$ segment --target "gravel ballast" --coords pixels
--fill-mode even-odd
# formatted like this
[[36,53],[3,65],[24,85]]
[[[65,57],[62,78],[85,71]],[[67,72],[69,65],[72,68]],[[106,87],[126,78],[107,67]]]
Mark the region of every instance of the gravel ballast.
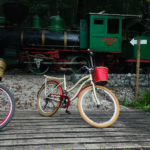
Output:
[[[4,87],[8,88],[13,95],[16,103],[16,110],[37,110],[37,94],[42,85],[44,84],[45,80],[44,76],[28,75],[5,75],[2,80],[1,83],[1,85],[6,86]],[[121,102],[125,97],[127,102],[134,100],[134,95],[135,89],[132,87],[106,87],[110,90],[115,94],[119,102]],[[67,89],[73,86],[74,84],[71,79],[69,75],[66,76],[67,84]],[[70,110],[74,110],[77,109],[77,98],[70,104],[69,108]],[[141,91],[147,92],[149,89],[149,87],[139,87],[139,92],[143,92]],[[73,96],[78,88],[78,87],[76,88],[68,94],[69,97]],[[120,110],[128,110],[130,111],[134,110],[123,106],[120,106]],[[54,75],[52,76],[59,77],[63,78],[63,75]]]

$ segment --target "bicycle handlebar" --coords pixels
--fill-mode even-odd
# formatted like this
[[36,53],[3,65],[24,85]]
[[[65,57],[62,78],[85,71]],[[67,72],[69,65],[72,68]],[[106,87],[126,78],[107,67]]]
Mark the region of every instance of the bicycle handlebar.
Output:
[[90,49],[86,50],[88,51],[90,56],[93,56],[93,52],[90,51]]
[[90,49],[86,50],[88,51],[90,56],[91,65],[92,69],[94,67],[93,62],[92,55],[93,57],[93,52],[90,51]]
[[94,69],[93,58],[92,60],[93,52],[90,51],[90,49],[87,49],[88,52],[90,57],[91,64],[91,68],[89,68],[86,66],[81,67],[80,69],[76,71],[77,73],[85,68],[86,69],[90,72],[91,71]]
[[77,72],[78,72],[84,69],[84,68],[89,71],[89,72],[93,70],[93,68],[89,68],[86,66],[84,66],[80,68]]

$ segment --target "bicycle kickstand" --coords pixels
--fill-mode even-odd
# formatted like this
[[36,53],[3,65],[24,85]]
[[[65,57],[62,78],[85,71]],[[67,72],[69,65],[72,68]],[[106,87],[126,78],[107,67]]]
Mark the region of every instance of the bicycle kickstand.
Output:
[[68,110],[68,106],[65,112],[68,114],[70,114],[72,113]]

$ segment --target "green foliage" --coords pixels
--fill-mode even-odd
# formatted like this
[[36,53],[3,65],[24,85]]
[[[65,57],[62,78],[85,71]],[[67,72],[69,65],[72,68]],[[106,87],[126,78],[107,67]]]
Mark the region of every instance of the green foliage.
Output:
[[130,107],[134,107],[135,109],[139,109],[145,111],[149,111],[150,113],[150,90],[146,93],[142,92],[141,96],[140,94],[140,100],[139,98],[138,102],[130,101],[132,102],[128,103],[127,102],[125,97],[120,104],[121,105]]
[[[48,27],[48,19],[50,16],[57,15],[57,14],[59,10],[59,15],[62,17],[65,22],[64,23],[66,27],[70,27],[72,23],[76,23],[76,19],[78,3],[79,0],[31,0],[19,0],[22,2],[27,6],[29,7],[29,14],[24,23],[23,26],[30,26],[31,24],[31,20],[34,15],[39,15],[42,19],[43,20],[42,27]],[[93,12],[97,13],[103,11],[104,9],[106,13],[117,14],[130,14],[148,16],[149,13],[150,15],[150,0],[112,0],[114,1],[106,0],[84,0],[84,7],[82,10],[82,14],[84,14],[84,16],[88,13]],[[10,0],[0,0],[0,16],[4,16],[1,5]]]
[[105,147],[104,149],[100,148],[100,150],[105,150]]
[[125,97],[124,97],[120,103],[120,105],[127,106],[128,104]]
[[[49,17],[53,16],[58,14],[59,11],[59,15],[63,18],[65,27],[70,27],[71,25],[71,24],[75,23],[75,20],[77,8],[77,2],[78,0],[43,0],[19,0],[23,3],[29,8],[29,13],[25,21],[24,21],[22,26],[31,26],[31,20],[33,16],[38,15],[42,20],[42,27],[48,27],[48,21]],[[4,16],[3,10],[1,5],[10,0],[0,0],[0,16]]]

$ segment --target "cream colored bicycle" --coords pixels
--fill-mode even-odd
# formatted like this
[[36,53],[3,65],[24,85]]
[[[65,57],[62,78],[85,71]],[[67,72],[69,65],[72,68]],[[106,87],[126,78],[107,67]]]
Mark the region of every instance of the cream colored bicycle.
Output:
[[[77,96],[78,98],[78,109],[81,116],[87,123],[95,127],[107,127],[114,123],[117,119],[119,114],[119,104],[117,99],[113,93],[105,87],[99,85],[105,85],[108,79],[108,69],[104,67],[98,67],[94,68],[93,65],[92,58],[92,54],[90,51],[90,58],[92,66],[92,68],[88,68],[87,66],[84,66],[80,69],[86,69],[89,71],[89,75],[87,75],[79,80],[72,88],[68,89],[66,87],[66,79],[64,74],[64,78],[60,78],[52,77],[44,75],[45,77],[45,85],[44,83],[39,91],[37,100],[37,104],[39,112],[44,116],[51,116],[55,113],[56,113],[59,108],[60,107],[64,108],[68,108],[69,105],[71,101],[73,101]],[[83,82],[79,87],[75,95],[74,94],[71,98],[66,95],[81,83],[82,82]],[[51,79],[48,82],[47,79]],[[63,84],[64,88],[61,88]]]

